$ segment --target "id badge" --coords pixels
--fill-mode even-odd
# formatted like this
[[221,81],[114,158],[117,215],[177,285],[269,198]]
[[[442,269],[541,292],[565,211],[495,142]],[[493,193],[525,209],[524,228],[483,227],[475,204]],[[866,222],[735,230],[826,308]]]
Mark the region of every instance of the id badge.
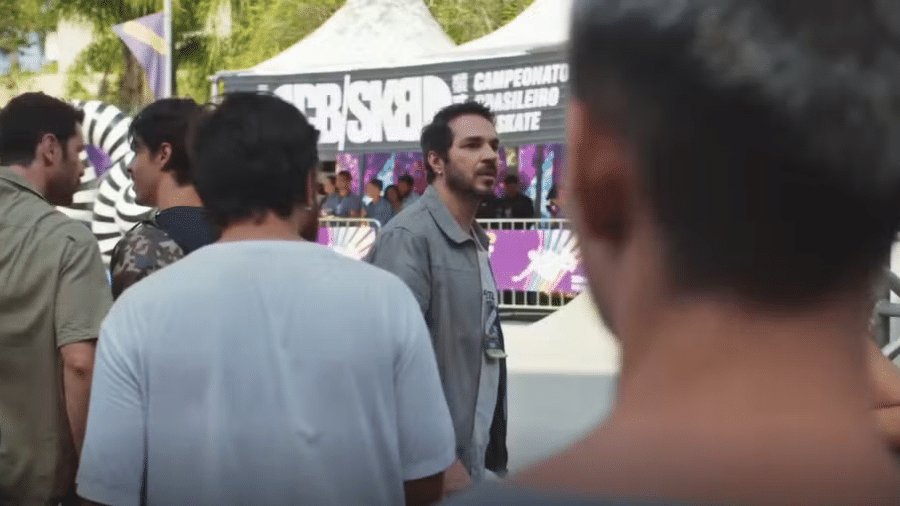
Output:
[[485,356],[490,360],[498,360],[507,358],[507,354],[502,346],[499,338],[486,336],[484,340],[484,346]]

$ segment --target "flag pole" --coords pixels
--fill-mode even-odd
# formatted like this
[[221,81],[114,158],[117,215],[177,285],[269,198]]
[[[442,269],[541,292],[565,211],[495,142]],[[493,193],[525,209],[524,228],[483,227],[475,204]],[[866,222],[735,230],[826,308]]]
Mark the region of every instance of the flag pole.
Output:
[[172,96],[173,80],[173,48],[172,17],[172,0],[165,0],[164,13],[164,35],[167,51],[164,59],[165,63],[164,65],[165,93],[164,98]]

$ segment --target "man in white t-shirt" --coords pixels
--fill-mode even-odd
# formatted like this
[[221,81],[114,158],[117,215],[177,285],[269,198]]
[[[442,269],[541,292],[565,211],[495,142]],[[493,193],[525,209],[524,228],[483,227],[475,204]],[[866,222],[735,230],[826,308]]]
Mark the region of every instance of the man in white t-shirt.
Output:
[[313,188],[317,133],[295,107],[275,97],[243,93],[231,95],[199,125],[194,146],[196,187],[209,213],[224,230],[219,241],[137,283],[118,300],[102,327],[84,451],[78,481],[78,495],[99,504],[207,504],[426,505],[440,498],[443,471],[455,460],[455,438],[426,325],[413,294],[399,278],[365,263],[351,260],[300,237],[314,237],[316,213]]

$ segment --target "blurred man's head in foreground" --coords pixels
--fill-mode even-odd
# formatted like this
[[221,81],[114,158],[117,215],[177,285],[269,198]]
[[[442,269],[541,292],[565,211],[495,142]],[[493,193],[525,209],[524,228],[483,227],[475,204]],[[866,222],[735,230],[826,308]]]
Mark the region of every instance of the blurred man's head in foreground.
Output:
[[631,286],[657,283],[664,297],[686,300],[697,297],[731,299],[755,307],[781,311],[807,307],[851,290],[863,290],[886,261],[900,221],[900,119],[900,29],[882,20],[893,19],[871,1],[765,0],[591,1],[576,2],[570,45],[572,100],[569,110],[569,187],[574,200],[570,216],[575,220],[595,297],[613,327],[624,307],[642,302],[628,299]]

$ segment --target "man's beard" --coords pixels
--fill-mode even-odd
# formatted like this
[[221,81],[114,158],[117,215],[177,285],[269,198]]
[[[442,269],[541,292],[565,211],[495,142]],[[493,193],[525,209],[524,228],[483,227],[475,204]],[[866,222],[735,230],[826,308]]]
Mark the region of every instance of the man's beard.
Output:
[[45,190],[45,197],[48,202],[56,206],[69,206],[73,204],[74,194],[78,188],[78,183],[73,185],[70,181],[61,179],[57,180],[48,180]]
[[447,186],[456,193],[470,197],[478,201],[486,200],[494,195],[493,187],[485,190],[480,190],[475,187],[474,180],[477,174],[471,179],[467,179],[463,173],[451,164],[448,164],[445,170]]

